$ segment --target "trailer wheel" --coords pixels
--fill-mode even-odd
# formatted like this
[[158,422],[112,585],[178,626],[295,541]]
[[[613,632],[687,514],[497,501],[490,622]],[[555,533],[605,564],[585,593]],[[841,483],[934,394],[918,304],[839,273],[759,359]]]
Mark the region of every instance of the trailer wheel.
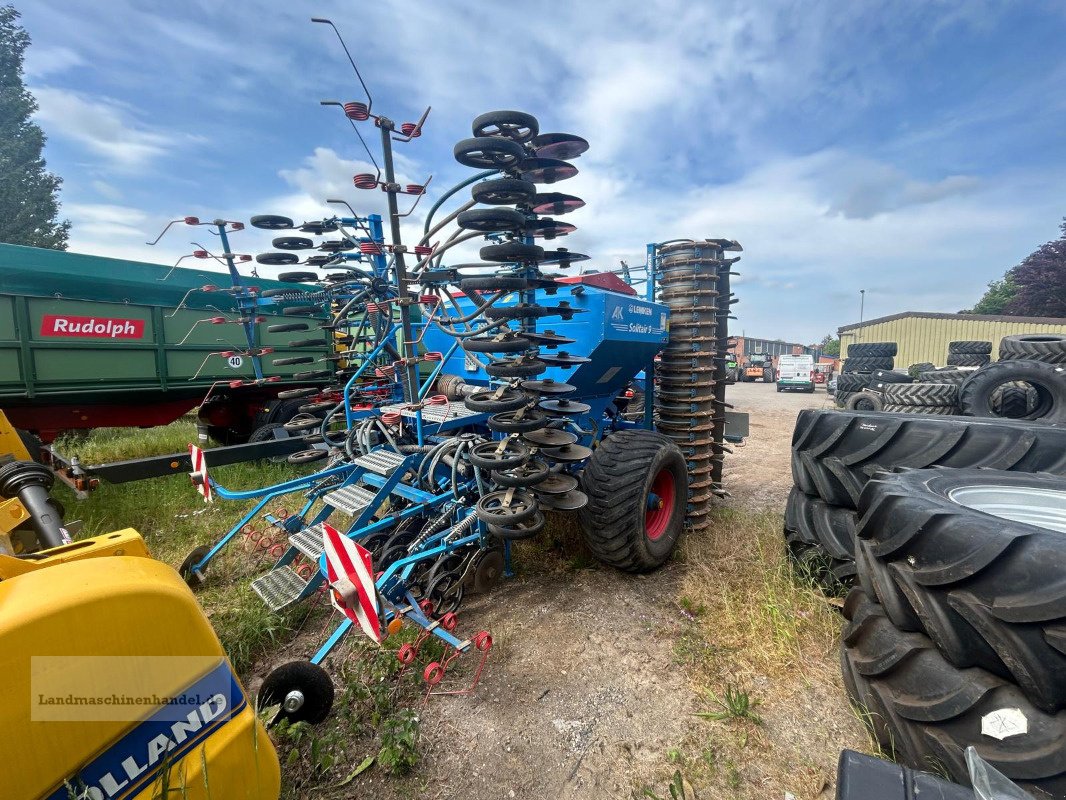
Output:
[[324,720],[332,707],[335,691],[331,679],[324,669],[308,661],[293,661],[276,668],[268,674],[257,695],[257,709],[261,710],[278,705],[278,711],[269,724],[273,725],[283,719],[293,722],[305,722],[316,724]]
[[674,443],[660,433],[644,430],[619,431],[605,438],[593,454],[581,476],[581,488],[590,500],[578,513],[587,544],[598,559],[621,570],[632,572],[646,572],[661,566],[671,555],[683,530],[688,492],[688,476],[684,456]]

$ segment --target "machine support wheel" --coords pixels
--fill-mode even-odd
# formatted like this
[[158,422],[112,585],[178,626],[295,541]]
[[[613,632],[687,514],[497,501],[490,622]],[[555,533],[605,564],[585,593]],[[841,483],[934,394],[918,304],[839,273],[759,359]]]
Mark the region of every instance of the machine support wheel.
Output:
[[191,587],[194,588],[202,584],[204,580],[202,576],[204,570],[201,570],[200,576],[193,572],[192,567],[203,559],[210,552],[211,547],[206,545],[202,545],[193,549],[186,557],[180,566],[178,571],[183,580]]
[[293,661],[276,668],[268,674],[257,695],[257,708],[261,710],[275,705],[280,707],[270,724],[274,725],[282,719],[297,722],[301,721],[316,724],[325,719],[333,704],[335,691],[330,677],[323,668],[308,661]]
[[579,517],[586,541],[592,551],[601,561],[622,570],[633,572],[650,571],[662,565],[671,555],[683,530],[688,492],[688,473],[683,455],[675,444],[659,433],[645,430],[630,430],[611,434],[597,448],[581,476],[581,489],[589,498],[588,504],[580,510]]

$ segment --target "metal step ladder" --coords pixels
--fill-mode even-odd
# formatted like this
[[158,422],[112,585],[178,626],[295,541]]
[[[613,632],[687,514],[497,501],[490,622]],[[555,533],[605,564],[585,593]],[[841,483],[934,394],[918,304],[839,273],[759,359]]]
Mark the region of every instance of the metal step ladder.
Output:
[[407,456],[390,450],[378,450],[356,458],[353,463],[381,476],[389,476],[404,462]]
[[326,494],[322,498],[324,503],[353,517],[358,515],[374,500],[376,493],[362,486],[350,485]]
[[260,597],[271,610],[277,612],[291,605],[303,597],[308,587],[309,582],[300,577],[290,565],[285,565],[276,568],[252,582],[251,587]]
[[289,544],[303,555],[316,562],[324,551],[324,522],[305,528],[288,537]]

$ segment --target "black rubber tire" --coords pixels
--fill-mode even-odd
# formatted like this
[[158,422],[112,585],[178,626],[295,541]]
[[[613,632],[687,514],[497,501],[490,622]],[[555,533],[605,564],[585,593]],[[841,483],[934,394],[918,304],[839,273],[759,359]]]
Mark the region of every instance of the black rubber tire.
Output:
[[275,333],[297,331],[304,331],[309,330],[310,326],[306,323],[285,323],[270,325],[267,328],[267,332],[271,333]]
[[488,442],[477,445],[472,448],[468,455],[470,462],[476,467],[489,470],[506,470],[521,466],[529,460],[530,454],[527,446],[515,440],[508,440],[507,447],[501,455],[494,452],[500,443],[496,441]]
[[[480,520],[486,523],[504,528],[509,528],[532,518],[539,510],[538,501],[532,493],[522,489],[502,489],[485,494],[478,501],[475,507],[475,513]],[[512,493],[509,505],[502,505],[508,492]]]
[[268,252],[256,255],[254,260],[258,263],[270,266],[287,266],[299,263],[300,259],[294,252]]
[[532,115],[524,112],[509,110],[499,110],[484,113],[475,118],[471,127],[472,132],[475,137],[501,137],[523,144],[535,138],[539,132],[539,121]]
[[518,411],[500,412],[489,417],[485,425],[494,432],[511,433],[524,433],[542,429],[547,426],[551,418],[542,412],[535,410],[526,410],[523,415],[523,420],[513,419]]
[[[844,682],[863,718],[871,725],[878,740],[902,762],[915,768],[945,771],[962,784],[969,784],[964,749],[973,745],[982,758],[1036,797],[1066,797],[1066,748],[1061,747],[1066,734],[1066,715],[1049,715],[1034,707],[1016,687],[979,668],[960,670],[947,663],[926,635],[904,632],[893,626],[882,608],[857,587],[844,603],[844,613],[849,621],[843,635],[841,657]],[[1014,733],[1001,729],[990,734],[990,729],[1004,709],[1017,709],[1027,721],[1027,731]]]
[[529,394],[516,389],[507,389],[498,400],[493,397],[497,390],[493,389],[486,389],[475,392],[464,398],[464,405],[471,411],[478,413],[492,413],[515,410],[530,404],[533,399]]
[[1039,398],[1036,391],[1023,385],[1009,384],[1000,387],[994,391],[991,400],[994,412],[997,417],[1012,419],[1022,419],[1034,409]]
[[911,365],[908,369],[908,373],[913,379],[918,379],[921,373],[936,370],[936,365],[930,362],[919,362],[921,363]]
[[857,531],[861,581],[868,592],[877,597],[894,624],[904,630],[923,632],[930,636],[946,659],[958,667],[981,667],[1016,683],[1036,705],[1050,713],[1066,708],[1066,593],[1062,592],[1066,541],[1061,533],[1041,526],[1015,521],[962,505],[951,497],[952,492],[973,487],[988,487],[999,491],[1026,488],[1066,493],[1066,477],[965,469],[960,470],[915,470],[896,474],[882,473],[869,482],[861,493]]
[[521,213],[510,208],[497,207],[495,208],[476,208],[461,212],[456,219],[457,227],[467,230],[485,233],[491,233],[517,230],[525,225],[526,217]]
[[290,357],[277,358],[272,360],[272,365],[279,366],[314,363],[316,360],[314,356],[294,356]]
[[763,383],[775,383],[777,378],[773,369],[764,369],[763,374]]
[[1052,334],[1024,334],[1006,336],[1000,341],[999,354],[999,360],[1030,360],[1056,364],[1066,364],[1066,335]]
[[[588,495],[589,501],[578,513],[585,539],[591,551],[600,561],[624,571],[644,572],[656,569],[669,559],[684,529],[688,491],[688,475],[685,459],[678,446],[662,434],[645,430],[623,430],[607,436],[593,453],[580,477],[581,491]],[[645,513],[652,484],[662,470],[668,470],[672,476],[675,493],[672,513],[660,535],[652,541],[647,534]]]
[[522,290],[528,288],[529,282],[525,278],[514,276],[498,276],[489,275],[465,278],[460,281],[460,288],[465,294],[477,291],[493,292]]
[[883,401],[881,395],[873,391],[864,391],[852,394],[844,404],[844,408],[855,411],[879,411],[883,410]]
[[250,218],[250,225],[253,227],[266,230],[281,230],[292,229],[294,225],[293,219],[283,216],[266,214],[264,215],[255,215]]
[[325,458],[329,456],[329,450],[312,448],[310,449],[289,454],[286,458],[287,463],[295,465],[314,462]]
[[327,347],[328,343],[324,339],[304,339],[291,341],[287,343],[287,347],[292,348]]
[[886,385],[883,390],[884,402],[889,405],[910,406],[956,406],[959,401],[959,386],[952,384],[917,383],[919,384],[896,384]]
[[843,361],[842,372],[846,373],[865,372],[872,373],[878,370],[891,370],[894,366],[894,361],[892,357],[870,356],[864,356],[862,357],[849,357]]
[[459,141],[453,148],[453,155],[460,164],[477,169],[509,169],[517,166],[525,156],[525,151],[519,143],[507,139],[495,137],[475,137]]
[[953,405],[938,406],[920,405],[911,405],[889,404],[886,403],[882,410],[888,413],[931,415],[948,416],[959,415],[958,407]]
[[1066,365],[1049,364],[1044,362],[1018,360],[997,362],[973,372],[961,386],[959,403],[963,415],[978,417],[997,417],[993,401],[997,389],[1005,384],[1024,381],[1036,391],[1036,401],[1034,408],[1023,417],[1027,420],[1038,420],[1045,423],[1066,423]]
[[968,367],[980,367],[990,363],[991,359],[990,355],[986,354],[948,354],[946,361],[947,365],[951,366]]
[[[189,552],[177,570],[182,579],[189,587],[194,589],[202,584],[204,579],[200,578],[192,571],[192,567],[206,556],[213,548],[209,545],[199,545]],[[201,576],[206,570],[206,564],[201,572]]]
[[960,386],[973,372],[960,370],[952,368],[943,369],[921,372],[918,376],[918,380],[923,383],[950,383]]
[[496,361],[485,366],[485,373],[495,378],[531,378],[539,375],[546,371],[548,364],[538,359],[528,359],[520,363],[513,361]]
[[868,388],[873,378],[872,373],[844,373],[838,376],[837,383],[837,392],[843,392],[850,393],[862,391]]
[[876,370],[872,375],[871,384],[908,384],[913,382],[913,378],[909,374],[893,370]]
[[546,518],[543,512],[538,508],[532,516],[519,523],[509,526],[502,526],[486,523],[486,527],[491,535],[503,540],[518,540],[531,538],[541,531],[546,526]]
[[893,342],[873,342],[871,343],[855,343],[848,346],[847,352],[848,358],[860,358],[875,357],[894,358],[897,354],[897,344]]
[[992,353],[992,342],[987,341],[963,340],[950,342],[949,341],[948,350],[949,355],[953,354],[957,355],[964,354],[987,355]]
[[1027,421],[953,418],[866,412],[804,409],[798,415],[792,441],[792,468],[794,481],[805,493],[818,496],[831,504],[854,508],[864,486],[877,471],[899,467],[922,468],[937,466],[960,468],[983,467],[1027,473],[1043,471],[1066,476],[1066,429]]
[[841,594],[843,589],[850,588],[855,582],[856,569],[854,552],[856,514],[854,510],[830,505],[793,487],[788,499],[785,512],[785,536],[790,556],[802,575],[808,576],[834,594]]
[[278,280],[282,282],[291,283],[313,283],[319,281],[319,277],[317,273],[311,272],[284,272],[278,274]]
[[838,408],[844,408],[848,401],[858,392],[843,392],[838,390],[834,396],[835,403]]
[[531,182],[513,178],[501,178],[481,182],[473,185],[471,189],[471,194],[474,201],[488,205],[513,205],[531,202],[537,191],[536,185]]
[[479,249],[479,256],[482,260],[496,263],[515,262],[528,262],[540,260],[544,254],[543,248],[538,245],[530,245],[519,242],[508,242],[500,244],[487,245]]
[[271,441],[275,440],[274,431],[285,428],[281,422],[265,424],[255,429],[248,438],[248,443],[253,443]]
[[529,487],[541,482],[548,476],[550,468],[548,463],[540,459],[531,459],[521,466],[511,470],[495,471],[491,473],[492,481],[501,486],[522,488]]
[[282,309],[282,315],[289,316],[309,315],[314,314],[321,314],[324,309],[320,306],[304,305],[306,306],[291,306]]
[[280,666],[272,670],[264,680],[257,695],[256,708],[261,709],[277,704],[281,704],[287,694],[293,690],[299,690],[304,696],[303,705],[295,711],[289,712],[282,707],[274,718],[272,724],[283,718],[291,722],[304,722],[315,724],[323,721],[328,715],[334,701],[335,691],[329,675],[323,668],[308,661],[294,661]]
[[316,387],[306,387],[280,391],[277,395],[278,399],[283,400],[302,398],[317,394],[322,390]]
[[334,377],[334,373],[328,370],[318,370],[314,371],[293,373],[291,378],[296,381],[312,381]]

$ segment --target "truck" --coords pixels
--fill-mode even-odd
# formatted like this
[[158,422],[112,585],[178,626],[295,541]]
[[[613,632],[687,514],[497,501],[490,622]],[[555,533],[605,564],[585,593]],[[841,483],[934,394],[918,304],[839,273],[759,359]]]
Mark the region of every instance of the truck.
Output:
[[[14,426],[49,442],[62,432],[107,427],[145,427],[167,424],[196,408],[210,436],[223,445],[247,441],[257,428],[286,421],[297,413],[301,401],[277,398],[280,391],[322,384],[322,372],[331,370],[329,337],[319,327],[325,312],[293,316],[273,302],[250,317],[241,316],[228,273],[180,268],[0,243],[0,406]],[[292,304],[312,286],[254,278],[249,281],[261,292],[284,289]],[[245,327],[249,328],[256,351],[249,348]],[[256,375],[256,358],[264,375]]]
[[767,354],[760,354],[754,353],[749,355],[742,376],[743,381],[753,382],[760,380],[767,383],[772,383],[775,379],[775,371],[772,357]]
[[813,355],[781,355],[778,360],[777,391],[803,391],[812,394],[815,390],[815,368]]

